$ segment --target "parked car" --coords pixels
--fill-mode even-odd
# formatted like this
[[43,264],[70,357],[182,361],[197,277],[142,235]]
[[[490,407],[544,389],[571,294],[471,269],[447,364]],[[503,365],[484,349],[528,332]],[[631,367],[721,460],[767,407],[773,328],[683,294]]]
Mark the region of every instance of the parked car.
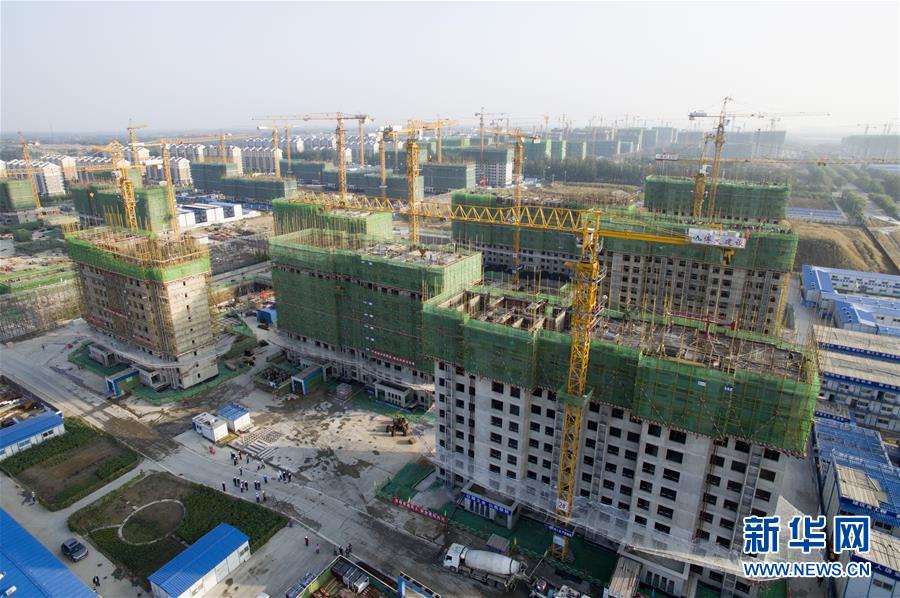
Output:
[[61,552],[68,557],[71,561],[76,562],[83,559],[88,556],[89,552],[85,546],[75,538],[70,538],[61,545]]

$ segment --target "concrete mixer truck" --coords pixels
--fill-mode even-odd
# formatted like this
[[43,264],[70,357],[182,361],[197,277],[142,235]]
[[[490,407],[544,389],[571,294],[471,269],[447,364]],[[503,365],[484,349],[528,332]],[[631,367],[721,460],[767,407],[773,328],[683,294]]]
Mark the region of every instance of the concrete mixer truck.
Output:
[[444,557],[443,566],[451,571],[461,573],[486,584],[491,583],[498,587],[503,587],[508,591],[512,589],[518,581],[528,579],[525,570],[525,564],[504,555],[484,550],[473,550],[465,546],[454,543],[449,548]]

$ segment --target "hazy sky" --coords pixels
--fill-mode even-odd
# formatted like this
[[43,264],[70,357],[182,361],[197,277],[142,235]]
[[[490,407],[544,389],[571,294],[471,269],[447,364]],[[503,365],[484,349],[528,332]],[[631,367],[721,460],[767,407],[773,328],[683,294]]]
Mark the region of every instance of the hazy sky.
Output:
[[482,105],[490,112],[507,112],[524,123],[549,112],[554,121],[564,112],[583,126],[592,115],[621,120],[625,114],[680,123],[691,109],[715,110],[725,94],[735,97],[735,111],[830,112],[830,118],[803,117],[782,121],[787,129],[847,128],[857,123],[897,122],[900,102],[900,3],[438,3],[81,3],[4,2],[0,3],[0,124],[4,138],[16,130],[123,131],[130,117],[158,128],[211,129],[252,126],[252,115],[330,111],[366,111],[380,124],[439,115],[469,120]]

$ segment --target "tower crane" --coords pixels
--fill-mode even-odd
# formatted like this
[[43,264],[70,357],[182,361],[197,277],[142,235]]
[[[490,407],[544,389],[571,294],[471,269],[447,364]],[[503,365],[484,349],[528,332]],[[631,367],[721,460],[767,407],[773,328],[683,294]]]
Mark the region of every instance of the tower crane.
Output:
[[358,121],[359,129],[359,164],[361,168],[365,168],[365,145],[364,141],[365,131],[364,127],[367,121],[373,120],[367,115],[357,115],[356,117]]
[[716,195],[722,160],[721,156],[725,141],[725,128],[731,119],[738,117],[759,118],[769,119],[772,124],[783,117],[824,115],[828,113],[815,113],[811,112],[797,113],[770,113],[764,112],[742,113],[732,113],[726,111],[728,103],[734,101],[729,95],[723,99],[721,111],[717,114],[709,114],[704,111],[691,111],[688,116],[691,121],[704,118],[713,118],[717,119],[715,132],[713,137],[714,145],[714,155],[710,175],[709,191],[707,195],[707,217],[714,217]]
[[479,127],[480,149],[480,159],[483,163],[484,151],[484,121],[485,117],[503,117],[507,114],[502,112],[490,113],[484,112],[484,107],[482,107],[480,111],[475,113],[475,117],[479,117]]
[[166,138],[144,144],[148,146],[159,146],[162,160],[167,193],[167,205],[170,218],[170,230],[177,235],[179,231],[176,194],[171,169],[171,164],[170,145],[177,144],[205,143],[219,140],[223,144],[225,135],[222,134],[218,135],[213,135],[192,137]]
[[[787,158],[783,159],[763,158],[720,158],[719,164],[755,164],[790,165],[813,164],[818,166],[872,164],[899,164],[899,160],[862,158],[832,158],[823,156],[818,158],[808,159],[799,159]],[[704,138],[704,143],[699,158],[685,158],[664,154],[659,154],[656,161],[667,162],[693,163],[698,165],[694,178],[692,213],[693,218],[701,218],[704,199],[707,173],[707,167],[704,155],[706,143],[714,138],[714,134],[707,134]]]
[[369,118],[366,114],[347,114],[340,112],[331,113],[315,113],[300,115],[274,115],[258,117],[260,119],[286,121],[320,121],[324,120],[337,122],[336,130],[337,144],[338,189],[341,196],[347,196],[346,170],[347,170],[344,152],[346,145],[346,132],[344,123],[347,119],[364,121]]
[[[493,133],[514,137],[513,187],[514,209],[517,213],[521,212],[522,204],[523,170],[524,160],[524,144],[526,138],[534,141],[540,139],[536,135],[524,133],[517,127],[515,130],[493,129]],[[518,288],[521,268],[520,241],[521,228],[514,225],[512,243],[512,264],[511,283]],[[522,219],[518,216],[517,220]]]
[[129,144],[132,155],[132,161],[135,166],[140,166],[141,162],[137,151],[138,149],[138,141],[136,131],[147,127],[149,125],[143,124],[133,124],[130,118],[129,120],[129,124],[127,128],[129,139]]
[[37,185],[36,177],[30,155],[30,152],[28,147],[29,143],[25,138],[22,132],[18,132],[23,157],[26,167],[26,171],[31,184],[33,198],[36,208],[40,210],[41,206]]
[[[285,121],[280,121],[276,118],[258,117],[251,120],[264,121],[272,122],[273,132],[276,127],[281,126],[285,133],[286,157],[289,174],[293,174],[292,161],[291,124]],[[280,166],[276,171],[276,176],[280,176]]]
[[280,162],[277,158],[277,152],[279,148],[278,130],[277,126],[273,124],[274,125],[261,125],[257,126],[257,130],[272,130],[272,136],[273,157],[274,169],[274,173],[275,177],[280,178],[281,175],[280,170]]
[[458,125],[457,121],[446,119],[441,119],[439,116],[436,121],[434,121],[437,134],[436,157],[437,163],[442,163],[442,152],[443,130]]
[[126,227],[133,230],[138,228],[138,223],[136,213],[136,201],[134,189],[134,184],[128,176],[128,164],[124,161],[123,156],[122,145],[117,139],[104,146],[91,146],[93,148],[110,154],[113,169],[118,171],[118,177],[117,184],[123,203],[125,214],[125,223]]
[[[409,216],[409,232],[410,242],[414,245],[419,244],[419,217],[417,208],[418,176],[420,166],[417,139],[423,131],[438,130],[450,123],[455,125],[454,121],[438,120],[433,121],[415,120],[409,120],[404,128],[390,128],[386,130],[388,135],[397,143],[400,136],[406,134],[405,147],[406,157],[407,199],[410,205]],[[382,152],[382,195],[386,194],[384,189],[385,183],[384,156]]]
[[[555,513],[559,527],[566,529],[571,517],[579,461],[583,410],[592,398],[592,392],[586,388],[592,335],[599,320],[603,305],[597,294],[606,272],[600,266],[599,257],[604,237],[683,245],[696,242],[690,236],[659,228],[646,232],[634,229],[627,219],[595,209],[572,209],[526,205],[518,209],[508,206],[476,206],[366,198],[362,196],[310,196],[291,201],[320,205],[330,209],[355,209],[367,211],[407,214],[411,219],[433,218],[572,233],[581,237],[581,253],[577,262],[566,264],[574,269],[573,280],[570,358],[565,386],[556,396],[565,406]],[[554,555],[563,560],[568,552],[568,537],[559,534],[553,545]],[[616,229],[617,220],[626,225]],[[722,246],[725,251],[735,250]]]

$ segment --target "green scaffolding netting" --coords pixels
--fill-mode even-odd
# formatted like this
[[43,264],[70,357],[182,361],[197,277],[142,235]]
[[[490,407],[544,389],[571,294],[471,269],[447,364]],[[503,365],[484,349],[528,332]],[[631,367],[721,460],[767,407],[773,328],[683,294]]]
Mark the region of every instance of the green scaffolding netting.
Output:
[[[745,371],[726,372],[686,362],[643,355],[638,349],[594,339],[591,348],[587,385],[593,392],[593,400],[631,410],[635,416],[709,436],[732,435],[752,440],[798,454],[804,452],[819,388],[814,363],[806,356],[802,368],[803,381]],[[423,308],[424,352],[435,359],[462,365],[467,371],[521,387],[565,388],[569,362],[571,337],[566,333],[538,330],[530,332],[472,318],[459,311],[440,306],[451,294],[443,294],[426,302]]]
[[0,212],[11,212],[32,209],[36,207],[30,180],[24,179],[20,180],[8,180],[0,182]]
[[[125,222],[125,213],[121,195],[117,187],[89,185],[73,187],[71,191],[75,208],[81,214],[103,219],[111,216],[114,221],[107,224],[120,225]],[[155,232],[161,232],[170,229],[172,220],[168,204],[167,193],[165,187],[150,187],[135,189],[135,211],[140,229]]]
[[[787,218],[787,209],[790,193],[789,186],[781,184],[771,184],[722,180],[718,182],[714,209],[716,218],[747,221],[777,221]],[[647,177],[644,187],[645,195],[645,205],[648,210],[687,215],[692,213],[694,181],[686,177],[654,176]]]
[[362,235],[372,239],[386,240],[392,238],[392,215],[388,213],[371,213],[346,210],[326,210],[323,206],[293,202],[281,199],[272,201],[275,230],[280,234],[284,234],[309,229],[322,229]]
[[[797,233],[771,225],[760,225],[749,230],[746,248],[736,250],[731,260],[731,265],[738,268],[776,270],[788,272],[792,270],[798,242]],[[687,259],[712,264],[722,264],[723,254],[719,248],[701,245],[657,243],[640,240],[607,237],[603,240],[604,254],[621,253],[645,256],[665,256],[671,258]],[[686,237],[691,225],[663,214],[641,213],[613,208],[603,208],[610,215],[601,218],[601,223],[606,229],[653,233],[663,232]],[[508,226],[467,222],[454,220],[451,226],[453,241],[461,244],[490,245],[511,247],[514,229]],[[577,256],[579,249],[577,236],[569,233],[521,228],[520,233],[520,247],[524,250],[558,253],[569,256]],[[451,198],[453,205],[466,205],[492,207],[502,205],[503,201],[492,195],[457,192]],[[561,207],[577,209],[587,206],[574,200],[562,203]]]
[[480,254],[460,254],[449,263],[437,265],[401,261],[368,253],[365,249],[378,245],[380,241],[336,231],[329,231],[329,246],[321,247],[321,231],[303,230],[270,239],[270,254],[273,261],[273,283],[279,302],[279,327],[289,332],[330,343],[388,355],[412,363],[419,369],[429,369],[432,362],[422,349],[422,297],[434,296],[444,290],[458,290],[478,281],[481,275]]
[[88,265],[136,279],[160,282],[165,282],[211,271],[208,256],[199,257],[176,265],[153,267],[142,266],[125,260],[118,256],[95,245],[87,240],[79,239],[73,236],[66,236],[66,247],[69,257],[76,263]]

